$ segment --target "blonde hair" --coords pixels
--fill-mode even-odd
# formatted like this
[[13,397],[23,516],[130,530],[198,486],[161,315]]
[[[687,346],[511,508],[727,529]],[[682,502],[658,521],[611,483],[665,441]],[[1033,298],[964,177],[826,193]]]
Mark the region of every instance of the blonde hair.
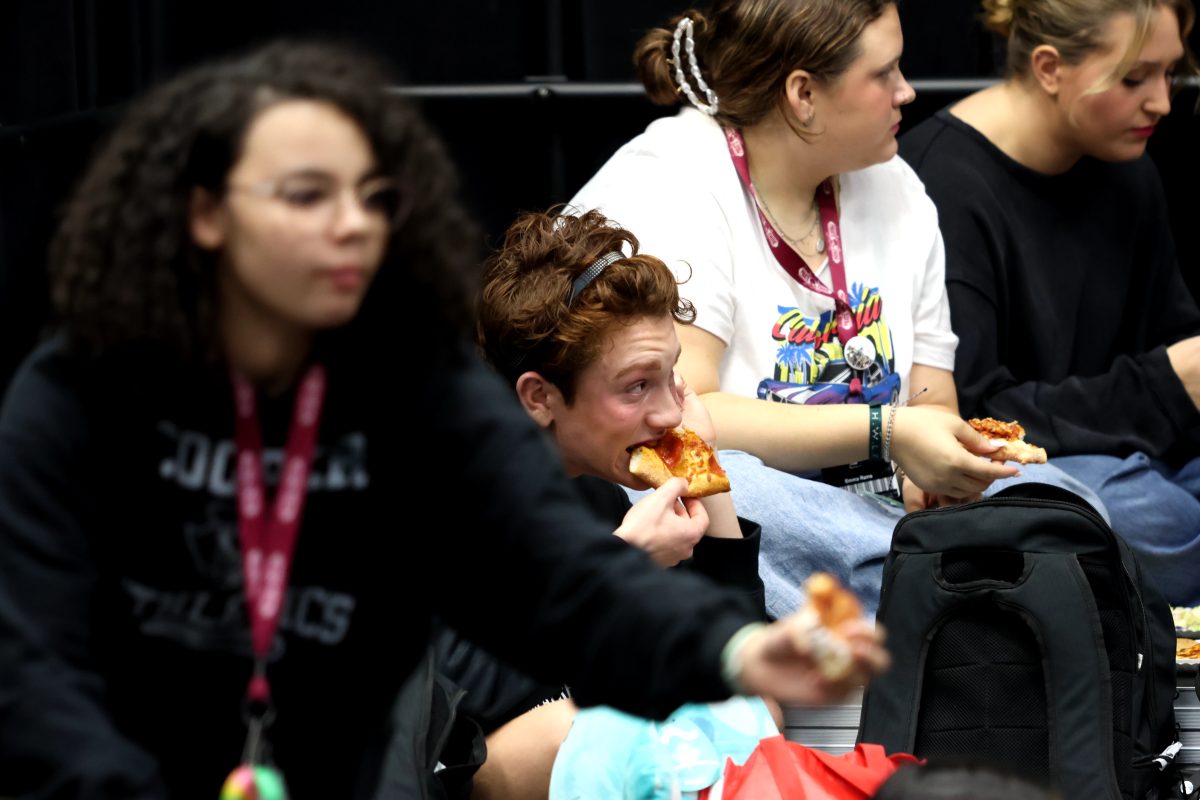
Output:
[[1185,49],[1182,71],[1195,73],[1195,60],[1187,46],[1187,38],[1194,23],[1195,13],[1191,0],[983,0],[982,20],[986,26],[1008,40],[1007,72],[1010,77],[1023,78],[1029,75],[1031,55],[1041,45],[1052,45],[1067,64],[1078,64],[1101,47],[1101,33],[1110,19],[1119,14],[1132,14],[1135,19],[1135,32],[1120,61],[1111,72],[1088,90],[1087,95],[1105,91],[1125,75],[1136,60],[1146,40],[1154,12],[1162,6],[1173,10],[1177,16]]
[[[650,101],[660,105],[673,105],[683,97],[675,81],[675,70],[670,61],[675,26],[686,16],[692,20],[695,54],[705,80],[719,99],[719,110],[714,116],[722,126],[743,127],[755,124],[783,102],[786,77],[795,69],[805,69],[819,81],[834,82],[860,54],[860,34],[896,0],[717,0],[706,14],[693,9],[671,19],[667,27],[650,30],[638,43],[633,59]],[[789,117],[788,121],[800,136],[805,135]]]

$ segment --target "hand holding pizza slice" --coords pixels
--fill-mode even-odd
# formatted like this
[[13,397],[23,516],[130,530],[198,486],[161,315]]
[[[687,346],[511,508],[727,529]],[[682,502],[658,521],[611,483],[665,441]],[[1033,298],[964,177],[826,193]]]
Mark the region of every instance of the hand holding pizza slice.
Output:
[[973,418],[967,421],[973,428],[994,442],[998,442],[1003,445],[989,456],[994,461],[1015,461],[1022,464],[1035,463],[1047,463],[1046,449],[1024,442],[1025,429],[1015,421],[1005,422],[990,418]]
[[806,596],[806,602],[799,612],[809,627],[810,645],[813,656],[823,676],[827,679],[835,682],[843,680],[853,667],[853,656],[850,643],[837,632],[843,623],[861,618],[862,608],[856,596],[842,586],[836,577],[826,572],[815,572],[804,581],[803,586]]
[[656,489],[672,477],[681,477],[687,480],[688,486],[685,497],[703,497],[731,490],[728,477],[718,463],[715,451],[706,441],[692,430],[681,427],[669,431],[656,441],[634,447],[631,453],[629,469],[631,473]]
[[890,659],[884,645],[884,632],[869,619],[863,617],[857,598],[842,586],[833,575],[815,572],[805,584],[807,602],[795,613],[749,632],[732,655],[736,665],[734,681],[744,693],[765,695],[784,703],[814,705],[834,702],[887,668]]

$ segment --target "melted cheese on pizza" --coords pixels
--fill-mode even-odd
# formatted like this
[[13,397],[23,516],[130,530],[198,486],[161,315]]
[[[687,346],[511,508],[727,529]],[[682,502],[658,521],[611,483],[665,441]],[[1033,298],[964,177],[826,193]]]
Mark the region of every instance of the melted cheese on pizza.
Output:
[[967,421],[976,430],[992,439],[1002,439],[1011,441],[1022,440],[1026,434],[1024,428],[1015,421],[1004,422],[990,418],[974,418]]
[[690,480],[696,475],[711,474],[724,477],[725,473],[717,461],[715,453],[707,443],[693,431],[676,429],[663,436],[654,448],[673,475]]

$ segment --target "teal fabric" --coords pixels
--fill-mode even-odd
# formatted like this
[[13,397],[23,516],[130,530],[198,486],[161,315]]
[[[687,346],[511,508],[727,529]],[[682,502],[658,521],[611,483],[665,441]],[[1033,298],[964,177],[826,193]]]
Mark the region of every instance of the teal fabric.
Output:
[[723,774],[727,758],[738,764],[744,763],[762,738],[780,734],[765,704],[758,698],[736,697],[720,703],[683,705],[661,723],[634,717],[604,706],[581,709],[556,758],[551,777],[550,800],[691,800],[700,790],[714,785]]

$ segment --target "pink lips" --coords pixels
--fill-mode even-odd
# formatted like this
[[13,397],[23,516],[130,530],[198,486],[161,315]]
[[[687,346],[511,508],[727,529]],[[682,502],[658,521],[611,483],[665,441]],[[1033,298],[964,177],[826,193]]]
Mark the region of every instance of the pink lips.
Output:
[[358,289],[366,282],[366,271],[356,267],[340,267],[325,271],[336,289],[347,291]]
[[1132,133],[1139,138],[1148,138],[1155,132],[1155,126],[1152,125],[1139,128],[1132,129]]

